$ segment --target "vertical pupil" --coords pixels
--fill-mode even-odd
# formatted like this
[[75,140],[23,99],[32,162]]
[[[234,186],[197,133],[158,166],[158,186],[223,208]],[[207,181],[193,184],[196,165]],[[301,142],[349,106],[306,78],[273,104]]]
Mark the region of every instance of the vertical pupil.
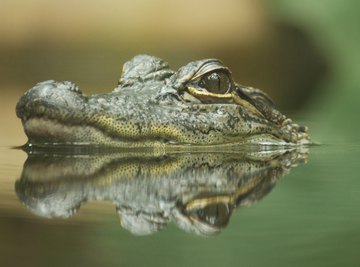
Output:
[[222,94],[227,92],[230,86],[230,81],[228,75],[225,73],[223,73],[214,72],[209,74],[204,77],[201,83],[205,88],[206,89],[211,92],[214,93]]
[[220,91],[221,85],[220,76],[216,73],[212,73],[206,77],[207,82],[208,90],[212,92],[217,93]]

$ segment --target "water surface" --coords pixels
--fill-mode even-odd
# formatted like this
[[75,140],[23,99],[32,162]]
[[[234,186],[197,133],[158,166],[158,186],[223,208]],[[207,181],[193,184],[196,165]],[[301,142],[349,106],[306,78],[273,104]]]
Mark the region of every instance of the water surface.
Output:
[[[0,213],[0,248],[1,266],[77,266],[81,265],[94,266],[160,266],[229,266],[233,265],[252,266],[340,266],[354,266],[360,258],[357,251],[360,238],[358,203],[360,199],[360,183],[356,170],[360,152],[359,145],[325,145],[313,147],[300,157],[278,155],[272,158],[262,156],[261,163],[257,157],[255,166],[248,155],[222,157],[193,154],[141,161],[139,156],[127,157],[117,155],[102,157],[83,156],[69,157],[62,155],[30,155],[28,159],[25,152],[4,147],[0,151],[1,164]],[[178,221],[170,211],[176,207],[184,213],[187,202],[192,203],[188,209],[188,225]],[[75,210],[71,197],[81,196]],[[63,208],[65,203],[71,208],[55,214],[56,208]],[[138,224],[135,230],[130,228],[132,224]],[[76,175],[85,171],[89,172],[85,175]],[[173,188],[183,188],[176,193]],[[212,204],[207,209],[203,203]],[[190,228],[194,225],[202,231]],[[201,164],[192,165],[195,161]],[[201,220],[206,223],[202,227]]]

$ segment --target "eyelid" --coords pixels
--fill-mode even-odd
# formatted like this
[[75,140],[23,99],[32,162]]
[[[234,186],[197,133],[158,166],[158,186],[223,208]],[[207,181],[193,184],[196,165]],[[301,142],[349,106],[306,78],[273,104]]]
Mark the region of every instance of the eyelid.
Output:
[[192,80],[196,80],[200,78],[204,75],[210,72],[217,71],[224,71],[231,75],[231,70],[226,67],[219,61],[217,60],[212,60],[214,61],[207,62],[201,66],[191,79]]
[[187,91],[193,96],[199,99],[214,99],[231,100],[233,97],[232,93],[224,93],[222,94],[214,93],[207,91],[206,92],[198,90],[197,88],[189,86],[188,88],[187,86]]

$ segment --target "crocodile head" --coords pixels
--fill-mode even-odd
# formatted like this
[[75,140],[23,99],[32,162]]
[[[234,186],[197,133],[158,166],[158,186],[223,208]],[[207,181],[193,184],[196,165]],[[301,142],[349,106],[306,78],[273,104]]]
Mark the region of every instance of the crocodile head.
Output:
[[44,81],[29,90],[20,98],[16,108],[17,115],[22,121],[30,145],[86,145],[152,147],[157,146],[179,146],[188,145],[197,146],[237,144],[295,145],[311,143],[306,128],[295,123],[277,110],[269,97],[261,90],[237,84],[232,78],[231,72],[221,61],[214,59],[194,61],[182,67],[176,72],[170,69],[167,63],[158,58],[140,54],[124,64],[122,75],[117,87],[110,93],[87,96],[74,84],[69,82]]

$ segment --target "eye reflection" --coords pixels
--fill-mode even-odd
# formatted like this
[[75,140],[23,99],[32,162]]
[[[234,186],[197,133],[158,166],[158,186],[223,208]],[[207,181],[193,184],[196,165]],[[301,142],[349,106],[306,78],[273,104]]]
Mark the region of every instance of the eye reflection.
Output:
[[219,204],[213,204],[206,207],[202,209],[196,211],[196,216],[197,214],[198,219],[209,224],[209,225],[220,226],[226,226],[229,220],[231,213],[230,209],[229,209],[228,205],[221,203],[217,203]]
[[206,74],[202,77],[199,83],[200,86],[208,90],[209,92],[219,94],[223,94],[228,93],[232,86],[232,81],[228,73],[221,71],[215,71]]

